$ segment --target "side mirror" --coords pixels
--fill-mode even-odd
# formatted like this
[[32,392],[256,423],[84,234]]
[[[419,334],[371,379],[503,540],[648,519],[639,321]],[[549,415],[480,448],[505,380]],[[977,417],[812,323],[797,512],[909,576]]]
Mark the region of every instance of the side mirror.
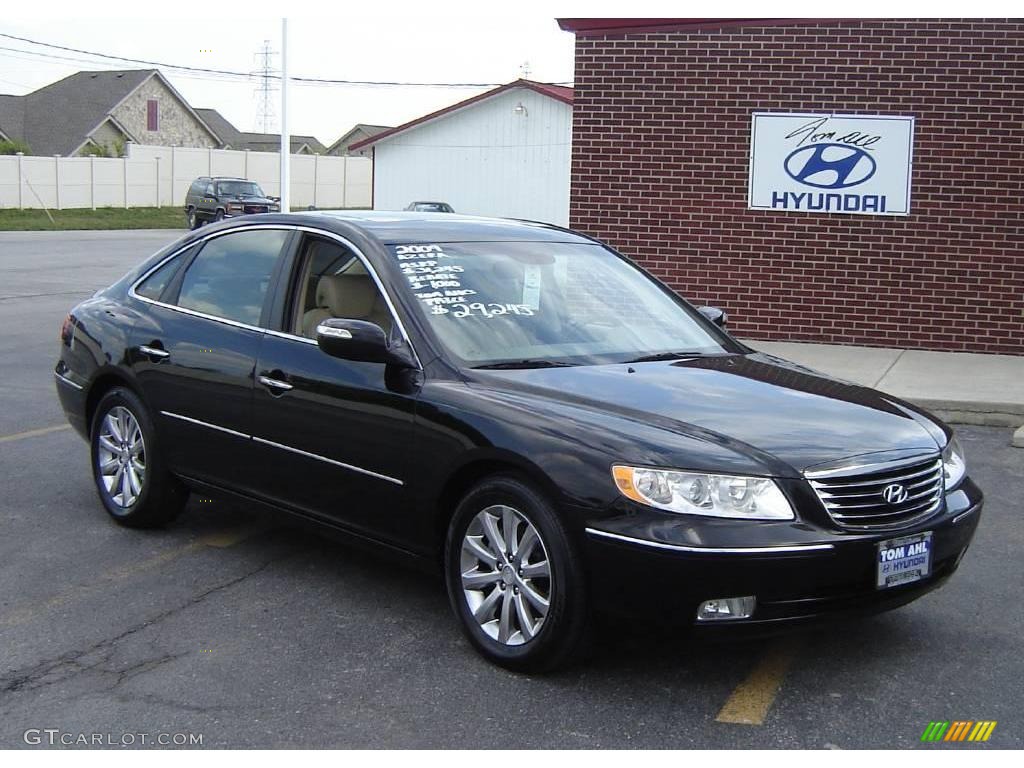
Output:
[[698,312],[717,326],[721,328],[726,327],[728,317],[725,311],[713,306],[703,306],[698,308]]
[[359,362],[390,364],[405,368],[415,368],[416,364],[411,352],[405,344],[389,344],[387,336],[382,327],[370,322],[351,319],[332,318],[324,320],[317,325],[316,332],[317,343],[321,350],[332,357]]

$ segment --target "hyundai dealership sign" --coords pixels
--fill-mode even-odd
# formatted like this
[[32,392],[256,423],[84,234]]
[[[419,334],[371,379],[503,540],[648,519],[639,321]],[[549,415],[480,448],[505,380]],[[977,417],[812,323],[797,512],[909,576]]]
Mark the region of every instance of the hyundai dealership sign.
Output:
[[749,207],[754,209],[883,215],[908,215],[910,208],[910,195],[914,117],[840,116],[816,114],[754,113],[752,117],[749,181]]

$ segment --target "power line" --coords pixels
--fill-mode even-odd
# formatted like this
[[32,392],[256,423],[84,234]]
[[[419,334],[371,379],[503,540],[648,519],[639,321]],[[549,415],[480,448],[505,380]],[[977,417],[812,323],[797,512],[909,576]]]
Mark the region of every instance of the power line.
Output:
[[[0,37],[52,49],[89,56],[101,59],[180,71],[241,78],[251,80],[251,73],[228,70],[198,67],[125,57],[43,42],[6,33],[0,33]],[[425,87],[454,88],[491,88],[500,86],[505,83],[450,83],[399,81],[378,81],[338,79],[290,76],[288,80],[300,83],[357,86]],[[280,74],[270,74],[269,79],[280,80]],[[571,83],[561,82],[552,84],[561,85],[571,85]],[[26,51],[19,51],[25,53],[33,53]]]

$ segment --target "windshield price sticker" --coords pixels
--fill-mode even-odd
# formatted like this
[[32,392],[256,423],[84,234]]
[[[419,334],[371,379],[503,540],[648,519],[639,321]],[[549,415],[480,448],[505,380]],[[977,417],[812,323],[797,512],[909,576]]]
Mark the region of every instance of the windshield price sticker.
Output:
[[459,304],[455,306],[453,316],[457,318],[472,316],[479,316],[489,319],[496,316],[511,314],[526,316],[534,316],[534,309],[526,304],[518,304],[483,303],[476,302],[468,304]]
[[449,314],[450,310],[447,305],[464,302],[466,298],[476,294],[475,290],[462,288],[460,274],[464,272],[464,267],[457,264],[444,264],[443,260],[453,258],[438,244],[395,245],[395,254],[400,263],[400,268],[415,296],[426,305],[430,314],[437,315]]
[[394,245],[394,250],[401,270],[416,298],[426,306],[431,315],[450,315],[455,318],[478,317],[489,319],[506,315],[534,316],[539,308],[541,281],[541,268],[536,265],[527,265],[525,269],[522,303],[490,303],[469,301],[470,297],[477,295],[477,290],[462,287],[461,277],[466,268],[456,263],[444,263],[455,257],[445,252],[441,244]]
[[539,309],[542,274],[540,266],[535,264],[529,264],[525,266],[522,300],[522,304],[535,310]]

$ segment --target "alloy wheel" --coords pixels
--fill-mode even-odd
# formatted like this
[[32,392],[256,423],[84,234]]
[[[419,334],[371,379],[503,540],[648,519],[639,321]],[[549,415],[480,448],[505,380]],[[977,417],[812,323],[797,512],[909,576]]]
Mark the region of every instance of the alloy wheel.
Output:
[[145,444],[141,429],[134,415],[124,406],[115,406],[105,416],[99,429],[97,460],[102,482],[111,500],[121,508],[127,509],[135,503],[142,491],[146,475],[146,465]]
[[482,630],[492,639],[507,646],[521,645],[536,637],[542,628],[553,597],[551,573],[547,550],[538,530],[521,512],[507,505],[492,505],[479,512],[471,521],[463,538],[460,563],[461,581],[464,597],[472,615]]

